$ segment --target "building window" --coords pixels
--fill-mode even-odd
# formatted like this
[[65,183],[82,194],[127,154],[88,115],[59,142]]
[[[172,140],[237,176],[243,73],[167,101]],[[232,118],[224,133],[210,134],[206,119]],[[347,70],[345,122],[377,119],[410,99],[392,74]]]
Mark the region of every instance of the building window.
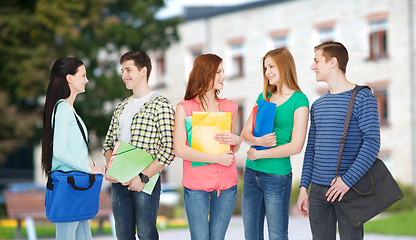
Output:
[[279,31],[274,31],[269,34],[272,39],[273,43],[273,47],[276,48],[287,48],[288,46],[288,42],[287,44],[288,39],[287,38],[288,30],[277,30]]
[[197,57],[201,55],[202,55],[202,49],[193,49],[191,52],[192,63],[193,62],[194,62]]
[[334,32],[335,21],[328,21],[330,22],[326,22],[315,25],[315,26],[318,31],[319,36],[319,40],[320,42],[333,41],[335,40],[335,30]]
[[374,88],[373,89],[374,95],[377,99],[379,116],[380,125],[388,125],[389,116],[388,113],[388,92],[387,87],[376,87]]
[[320,42],[333,41],[334,39],[334,30],[331,26],[330,28],[325,28],[319,29],[319,34]]
[[274,38],[273,39],[274,48],[287,48],[287,38],[286,36],[283,36]]
[[370,54],[369,58],[372,60],[383,58],[387,57],[387,23],[386,19],[382,19],[380,20],[371,20],[369,24],[370,24],[370,31],[369,42]]
[[194,61],[198,56],[199,56],[203,54],[204,44],[200,43],[201,44],[196,44],[189,47],[188,48],[190,53],[192,65]]
[[163,53],[161,54],[159,54],[156,58],[156,82],[154,86],[152,86],[156,89],[158,88],[162,88],[166,87],[166,77],[165,58]]
[[239,103],[238,106],[237,119],[236,130],[236,134],[240,136],[245,123],[244,114],[244,105]]
[[232,64],[231,75],[232,79],[234,77],[242,77],[244,74],[244,68],[243,49],[243,45],[241,44],[237,44],[235,45],[231,45]]

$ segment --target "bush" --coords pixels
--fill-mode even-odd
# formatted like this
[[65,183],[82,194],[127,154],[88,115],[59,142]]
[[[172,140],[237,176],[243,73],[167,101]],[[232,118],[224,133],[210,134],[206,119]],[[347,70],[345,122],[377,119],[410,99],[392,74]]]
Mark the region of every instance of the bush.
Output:
[[399,182],[399,185],[402,190],[404,194],[404,198],[403,198],[385,210],[387,212],[395,212],[411,210],[415,209],[416,203],[416,191],[414,187],[410,185],[400,184]]

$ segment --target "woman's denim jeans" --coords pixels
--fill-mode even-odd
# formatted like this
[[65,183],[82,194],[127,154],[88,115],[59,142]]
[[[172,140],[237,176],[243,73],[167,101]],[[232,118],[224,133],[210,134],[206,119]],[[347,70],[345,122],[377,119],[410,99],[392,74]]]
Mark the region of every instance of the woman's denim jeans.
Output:
[[292,185],[292,173],[285,175],[277,175],[256,171],[246,167],[244,174],[243,196],[242,203],[242,209],[245,240],[260,240],[264,239],[264,220],[266,214],[269,236],[269,240],[288,240],[289,203]]
[[85,221],[70,222],[60,223],[56,223],[56,239],[59,240],[91,240],[92,236],[90,227],[89,220],[83,220]]
[[225,236],[236,202],[237,186],[234,186],[226,190],[222,190],[218,198],[217,195],[217,191],[208,192],[200,190],[192,190],[185,187],[183,189],[184,203],[188,221],[191,237],[194,240],[223,240]]
[[117,183],[112,183],[112,191],[111,195],[113,212],[115,220],[116,235],[118,240],[135,240],[135,231],[137,227],[137,233],[140,240],[154,240],[159,239],[158,233],[156,227],[156,221],[158,212],[160,195],[160,178],[158,179],[151,196],[143,192],[130,191],[127,186]]

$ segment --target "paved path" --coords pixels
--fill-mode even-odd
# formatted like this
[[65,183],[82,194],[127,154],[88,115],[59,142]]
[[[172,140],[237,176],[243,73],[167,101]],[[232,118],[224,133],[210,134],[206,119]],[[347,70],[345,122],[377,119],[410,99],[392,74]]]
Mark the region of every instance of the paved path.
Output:
[[[289,236],[290,240],[308,240],[312,239],[310,231],[309,223],[307,218],[297,217],[290,217],[289,230]],[[244,240],[242,221],[241,217],[233,217],[226,235],[226,240]],[[160,240],[190,240],[189,229],[177,229],[175,230],[165,230],[159,232],[160,236]],[[373,234],[365,234],[365,240],[416,240],[416,237],[389,236]],[[115,240],[110,236],[101,236],[99,237],[93,237],[94,240]],[[265,233],[267,233],[267,229],[265,229]],[[268,239],[267,235],[265,239]],[[339,239],[338,235],[336,239]]]

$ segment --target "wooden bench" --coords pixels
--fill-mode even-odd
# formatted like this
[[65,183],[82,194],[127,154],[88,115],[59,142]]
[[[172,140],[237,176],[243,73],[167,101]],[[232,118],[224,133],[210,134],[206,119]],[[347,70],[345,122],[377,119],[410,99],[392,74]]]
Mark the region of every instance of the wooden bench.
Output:
[[[35,240],[37,239],[34,222],[35,219],[47,219],[46,215],[45,200],[45,191],[34,191],[16,192],[4,191],[7,215],[8,213],[8,218],[17,220],[17,225],[15,237],[17,239],[21,239],[21,221],[25,219],[28,239]],[[99,232],[102,231],[102,225],[104,217],[108,217],[112,228],[113,235],[115,234],[114,223],[111,204],[110,194],[106,191],[101,191],[100,198],[99,211],[96,218],[99,218],[100,222]]]

